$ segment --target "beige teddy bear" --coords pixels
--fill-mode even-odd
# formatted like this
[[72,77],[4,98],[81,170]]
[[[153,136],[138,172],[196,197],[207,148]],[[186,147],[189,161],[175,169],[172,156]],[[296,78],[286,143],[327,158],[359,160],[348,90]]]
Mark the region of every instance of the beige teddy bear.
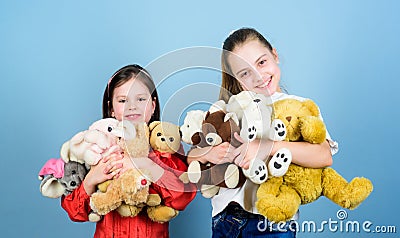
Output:
[[[176,156],[180,148],[181,144],[181,135],[179,126],[168,122],[153,121],[149,126],[150,134],[150,145],[153,150],[150,156],[159,162],[157,163],[163,164],[168,167],[169,170],[174,172],[179,177],[187,170],[187,166],[180,158]],[[175,217],[179,214],[178,210],[172,208],[165,205],[161,202],[161,204],[157,206],[147,207],[147,213],[150,219],[154,221],[162,223],[170,220]],[[150,194],[158,194],[154,189],[150,188]]]
[[128,121],[122,121],[117,126],[123,130],[119,130],[120,134],[118,144],[124,152],[124,167],[131,167],[117,179],[113,179],[99,186],[99,190],[92,195],[90,201],[91,209],[101,215],[107,214],[109,212],[116,209],[122,216],[136,216],[142,209],[145,205],[152,206],[158,205],[160,200],[157,196],[149,196],[149,186],[152,179],[150,175],[143,169],[135,168],[130,158],[147,158],[149,150],[149,133],[147,125],[144,123],[134,124]]
[[[373,190],[373,186],[370,180],[362,177],[356,177],[350,182],[348,182],[332,168],[327,168],[313,169],[291,164],[286,174],[282,177],[274,177],[261,184],[257,192],[257,199],[256,206],[260,214],[265,215],[268,219],[276,222],[288,220],[296,213],[300,205],[310,203],[322,196],[326,197],[343,208],[354,209],[364,201]],[[323,143],[326,139],[326,129],[322,120],[320,119],[319,110],[316,104],[310,100],[301,101],[293,99],[286,99],[274,102],[274,108],[273,119],[279,119],[283,121],[287,129],[286,141],[306,141],[312,143]]]

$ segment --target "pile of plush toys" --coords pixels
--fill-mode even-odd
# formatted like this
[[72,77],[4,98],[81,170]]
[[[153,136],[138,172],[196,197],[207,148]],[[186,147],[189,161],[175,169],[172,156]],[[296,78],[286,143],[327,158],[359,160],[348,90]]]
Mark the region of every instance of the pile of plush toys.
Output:
[[[130,158],[148,158],[151,146],[153,155],[162,160],[163,156],[171,157],[179,150],[181,143],[179,126],[166,122],[153,122],[148,126],[144,123],[132,123],[128,121],[120,122],[111,118],[97,120],[86,130],[78,133],[62,145],[59,159],[50,159],[45,163],[39,173],[40,185],[40,191],[44,197],[57,198],[69,194],[80,185],[91,166],[95,165],[103,158],[114,153],[122,153],[130,156],[124,156],[124,160],[128,160],[127,163],[131,163]],[[117,178],[110,180],[98,185],[98,190],[90,196],[90,204],[92,211],[88,219],[93,222],[99,221],[103,215],[115,210],[122,216],[134,217],[145,208],[150,219],[162,223],[170,220],[178,215],[178,211],[164,205],[160,196],[157,192],[149,187],[152,180],[151,174],[144,168],[133,166]]]
[[[203,196],[210,198],[217,194],[220,187],[233,188],[242,186],[245,181],[260,184],[257,193],[256,207],[259,213],[275,222],[286,221],[294,216],[300,205],[310,203],[322,196],[326,197],[343,208],[354,209],[364,201],[374,189],[370,180],[362,177],[356,177],[349,183],[332,168],[324,168],[318,169],[302,167],[291,163],[291,155],[290,150],[283,148],[266,161],[261,158],[255,158],[251,161],[249,170],[239,169],[235,164],[229,163],[222,164],[202,163],[195,161],[190,164],[188,170],[189,181],[197,184]],[[264,96],[248,91],[244,91],[236,95],[232,95],[227,104],[222,101],[215,102],[208,111],[195,110],[187,112],[184,123],[181,127],[183,141],[197,147],[215,146],[223,142],[228,142],[234,146],[242,144],[234,137],[234,133],[238,133],[243,141],[249,142],[257,138],[265,138],[275,141],[283,140],[290,141],[305,141],[311,143],[323,143],[326,139],[326,128],[320,116],[318,106],[311,100],[300,101],[295,99],[285,99],[272,103]]]
[[[152,155],[162,160],[163,155],[169,157],[178,151],[182,141],[195,147],[203,148],[227,142],[236,147],[245,142],[250,142],[256,139],[268,139],[274,141],[305,141],[311,143],[323,143],[326,139],[326,128],[320,117],[317,105],[311,100],[300,101],[293,99],[286,99],[271,103],[265,96],[248,91],[244,91],[231,97],[228,103],[219,100],[211,106],[208,111],[194,110],[187,112],[182,127],[166,122],[154,122],[147,126],[145,123],[134,124],[128,121],[119,122],[110,118],[100,120],[93,123],[88,130],[79,133],[62,145],[61,158],[48,160],[39,172],[40,190],[45,197],[57,198],[70,193],[79,186],[91,166],[96,164],[104,157],[113,153],[129,154],[133,158],[141,158],[148,157],[150,146],[153,150]],[[256,206],[259,213],[276,222],[289,220],[297,211],[300,205],[310,203],[322,196],[326,197],[343,208],[354,209],[364,201],[373,190],[371,181],[362,177],[356,177],[349,183],[332,168],[315,169],[302,167],[291,163],[292,157],[290,150],[283,147],[265,161],[265,158],[253,158],[248,169],[243,169],[232,163],[215,164],[209,163],[204,164],[197,161],[190,162],[187,172],[179,174],[183,182],[196,184],[204,197],[210,198],[216,195],[221,187],[236,188],[246,183],[259,184]],[[145,169],[136,167],[128,170],[117,179],[110,180],[98,185],[98,191],[91,195],[90,203],[92,210],[88,220],[95,222],[100,220],[102,216],[115,209],[122,216],[135,216],[144,209],[153,221],[166,222],[178,215],[178,211],[164,205],[160,196],[150,188],[151,176]]]

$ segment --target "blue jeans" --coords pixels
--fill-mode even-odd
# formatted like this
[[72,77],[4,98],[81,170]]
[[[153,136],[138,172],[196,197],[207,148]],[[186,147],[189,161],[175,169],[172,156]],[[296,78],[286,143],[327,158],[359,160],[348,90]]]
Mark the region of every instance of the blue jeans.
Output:
[[212,238],[256,238],[261,237],[266,238],[295,238],[296,236],[295,226],[291,225],[290,221],[285,223],[274,223],[269,221],[260,215],[253,215],[248,217],[238,214],[233,214],[225,209],[225,210],[212,218]]

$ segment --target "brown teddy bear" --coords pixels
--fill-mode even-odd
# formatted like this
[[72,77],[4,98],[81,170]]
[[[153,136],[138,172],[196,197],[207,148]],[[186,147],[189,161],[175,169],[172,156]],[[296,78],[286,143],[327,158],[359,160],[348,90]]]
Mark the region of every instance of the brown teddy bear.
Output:
[[141,211],[144,206],[154,206],[159,204],[159,199],[153,196],[149,196],[149,187],[151,179],[144,169],[133,168],[131,158],[147,158],[149,150],[149,129],[145,123],[134,124],[128,121],[121,121],[118,125],[120,135],[118,145],[122,148],[124,155],[124,167],[128,166],[132,167],[122,174],[119,178],[110,180],[98,186],[100,190],[91,195],[90,203],[92,210],[101,215],[104,215],[111,211],[116,209],[121,216],[135,216]]
[[[270,220],[277,222],[289,220],[297,211],[300,205],[310,203],[322,196],[326,197],[343,208],[354,209],[369,196],[373,189],[371,181],[365,178],[356,177],[349,183],[339,174],[333,168],[322,168],[318,169],[310,168],[305,168],[291,163],[286,174],[282,177],[277,177],[271,178],[260,186],[257,192],[257,199],[256,206],[259,212]],[[310,100],[301,101],[293,99],[284,99],[274,103],[273,119],[279,119],[284,122],[287,130],[286,141],[306,141],[312,143],[323,143],[326,139],[326,129],[322,120],[320,119],[319,110],[316,104]]]
[[[149,156],[154,161],[166,169],[173,171],[179,177],[187,168],[186,164],[177,156],[181,145],[181,140],[180,129],[177,125],[167,122],[154,121],[149,125],[150,135],[150,145],[153,150]],[[161,197],[160,199],[161,205],[147,207],[147,214],[151,220],[161,223],[166,222],[177,216],[179,212],[175,209],[162,204]],[[154,185],[150,187],[149,194],[158,195],[156,191],[153,187]]]
[[[207,198],[213,197],[214,195],[218,193],[220,187],[231,188],[236,188],[242,186],[246,179],[241,169],[233,163],[214,164],[209,162],[209,163],[204,164],[197,161],[192,161],[189,166],[188,173],[189,181],[193,183],[197,183],[203,196]],[[222,109],[211,113],[209,110],[206,114],[202,124],[201,131],[193,134],[192,139],[192,144],[199,147],[214,146],[218,145],[224,142],[228,142],[236,147],[242,144],[234,136],[234,132],[239,133],[240,129],[237,121],[232,113],[227,114]]]

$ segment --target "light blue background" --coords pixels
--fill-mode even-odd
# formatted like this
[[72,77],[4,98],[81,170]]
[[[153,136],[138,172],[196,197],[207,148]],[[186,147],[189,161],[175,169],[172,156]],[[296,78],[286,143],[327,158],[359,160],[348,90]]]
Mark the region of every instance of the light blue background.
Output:
[[[399,104],[400,4],[397,0],[331,1],[196,1],[108,1],[104,0],[72,1],[58,0],[18,1],[4,0],[0,2],[1,133],[0,143],[3,163],[0,177],[3,184],[0,199],[0,237],[91,237],[95,226],[90,223],[72,223],[61,208],[58,199],[44,198],[39,192],[38,171],[47,159],[58,156],[61,144],[77,132],[83,130],[101,116],[101,98],[108,79],[117,68],[130,63],[148,64],[171,51],[194,46],[209,46],[219,48],[229,32],[243,26],[254,27],[264,34],[277,49],[281,60],[282,80],[289,92],[314,99],[319,105],[331,134],[340,144],[340,152],[334,156],[334,168],[347,179],[357,176],[369,177],[375,185],[372,195],[358,208],[348,212],[348,218],[342,221],[372,222],[371,230],[376,226],[396,226],[397,234],[383,234],[330,231],[327,226],[324,233],[298,233],[298,237],[398,237],[400,230],[399,180],[398,167]],[[198,195],[183,213],[170,223],[171,237],[209,237],[211,233],[211,207],[209,201]],[[174,112],[173,100],[168,101],[174,91],[197,82],[203,85],[220,85],[219,72],[203,69],[181,71],[168,78],[166,87],[160,87],[159,92],[164,107],[169,106],[164,118],[177,122],[181,109]],[[301,220],[314,221],[318,224],[329,219],[340,222],[335,214],[340,208],[324,197],[314,203],[301,207]],[[210,90],[191,90],[200,101],[217,99],[217,88],[212,86]],[[186,97],[175,96],[174,100],[185,102]]]

